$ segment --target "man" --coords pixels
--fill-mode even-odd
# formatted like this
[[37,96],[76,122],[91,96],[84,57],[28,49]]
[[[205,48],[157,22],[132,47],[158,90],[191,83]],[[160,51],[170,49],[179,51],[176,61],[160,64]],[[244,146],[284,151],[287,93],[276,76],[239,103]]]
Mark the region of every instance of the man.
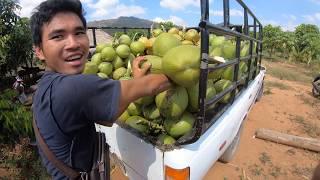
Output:
[[[89,52],[89,41],[86,32],[86,22],[84,17],[81,3],[77,0],[47,0],[39,5],[36,9],[31,18],[31,26],[34,46],[37,57],[45,62],[46,66],[46,71],[42,77],[35,95],[33,105],[34,116],[41,135],[50,149],[56,156],[59,159],[76,170],[81,171],[89,171],[91,168],[94,143],[93,136],[95,131],[95,127],[94,123],[110,126],[114,123],[117,117],[121,115],[130,103],[143,96],[155,95],[169,88],[170,84],[167,77],[161,74],[145,74],[151,65],[139,68],[139,63],[143,61],[143,57],[136,58],[133,62],[133,79],[124,81],[106,80],[94,75],[85,75],[81,74]],[[54,179],[66,179],[67,177],[60,172],[45,157],[40,149],[40,155],[47,170],[51,174]]]

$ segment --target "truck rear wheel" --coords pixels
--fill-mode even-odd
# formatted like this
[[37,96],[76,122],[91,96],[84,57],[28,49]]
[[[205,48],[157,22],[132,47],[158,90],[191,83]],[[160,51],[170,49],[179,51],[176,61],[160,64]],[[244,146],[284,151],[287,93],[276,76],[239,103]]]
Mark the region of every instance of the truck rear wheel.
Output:
[[243,123],[242,123],[235,137],[232,142],[223,154],[220,156],[219,161],[224,162],[222,163],[227,163],[231,161],[233,158],[239,145],[240,141],[240,139],[243,127]]

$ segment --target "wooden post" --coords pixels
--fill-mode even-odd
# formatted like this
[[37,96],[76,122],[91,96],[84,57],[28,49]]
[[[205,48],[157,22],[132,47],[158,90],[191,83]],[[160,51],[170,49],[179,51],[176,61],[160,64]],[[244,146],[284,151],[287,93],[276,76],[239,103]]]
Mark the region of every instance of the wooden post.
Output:
[[262,139],[272,141],[278,143],[287,145],[300,148],[306,149],[317,152],[320,152],[320,141],[316,139],[312,138],[308,138],[291,135],[282,133],[275,131],[262,128],[263,129],[258,129],[256,132],[256,137]]

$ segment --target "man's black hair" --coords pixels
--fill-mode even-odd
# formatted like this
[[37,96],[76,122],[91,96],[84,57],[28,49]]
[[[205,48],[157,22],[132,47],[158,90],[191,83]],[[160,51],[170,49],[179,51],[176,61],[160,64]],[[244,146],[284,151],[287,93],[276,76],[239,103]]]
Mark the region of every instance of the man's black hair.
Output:
[[84,17],[82,6],[80,0],[49,0],[42,2],[34,11],[31,17],[31,23],[30,21],[32,34],[33,44],[36,46],[40,46],[42,39],[41,34],[42,36],[42,28],[45,23],[49,23],[56,14],[60,12],[70,12],[74,13],[79,17],[83,24],[84,28],[86,28],[86,21]]

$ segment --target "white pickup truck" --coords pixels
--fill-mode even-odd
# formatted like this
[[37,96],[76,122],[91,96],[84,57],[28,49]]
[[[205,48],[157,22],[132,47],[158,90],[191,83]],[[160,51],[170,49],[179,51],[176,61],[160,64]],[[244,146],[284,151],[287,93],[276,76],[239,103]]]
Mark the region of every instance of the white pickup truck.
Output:
[[[201,18],[198,29],[201,33],[201,55],[199,97],[199,107],[196,121],[193,132],[186,137],[183,137],[176,142],[174,146],[164,147],[147,138],[137,133],[118,124],[108,127],[96,125],[97,130],[105,133],[107,142],[110,146],[110,152],[118,158],[117,162],[127,177],[134,180],[149,179],[161,180],[166,179],[202,179],[213,164],[219,159],[225,163],[231,160],[239,144],[243,123],[252,107],[255,103],[263,94],[263,83],[266,69],[261,66],[262,50],[262,25],[244,3],[240,0],[235,0],[243,7],[244,17],[244,22],[240,25],[230,25],[229,20],[229,0],[224,0],[224,20],[223,24],[216,25],[209,22],[209,0],[201,0]],[[214,34],[233,37],[236,39],[236,58],[216,66],[209,66],[215,59],[209,56],[209,34]],[[233,83],[230,87],[209,100],[205,99],[205,94],[207,74],[230,66],[234,66],[234,72]],[[232,93],[232,100],[228,103],[210,110],[206,109],[211,103],[216,103],[228,93]],[[250,42],[250,49],[248,55],[244,56],[240,56],[240,43],[244,40]],[[239,65],[241,61],[248,62],[248,70],[244,78],[238,78]],[[248,16],[252,16],[253,24],[248,24]]]

